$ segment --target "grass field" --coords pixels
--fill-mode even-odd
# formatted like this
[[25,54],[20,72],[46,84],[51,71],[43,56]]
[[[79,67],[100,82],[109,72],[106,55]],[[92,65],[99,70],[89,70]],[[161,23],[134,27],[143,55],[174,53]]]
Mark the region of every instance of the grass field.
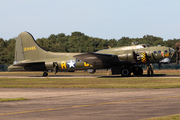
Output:
[[175,115],[167,116],[160,117],[148,119],[145,120],[180,120],[180,114]]
[[178,78],[132,78],[122,78],[118,77],[120,78],[59,78],[37,78],[39,79],[33,78],[0,78],[0,88],[138,88],[153,89],[172,88],[176,88],[180,87],[180,79]]
[[[121,77],[113,77],[107,76],[109,77],[95,78],[47,78],[49,77],[41,78],[0,78],[0,88],[99,88],[97,89],[104,88],[133,88],[154,89],[175,88],[179,88],[180,86],[180,78],[157,78],[149,77],[151,78],[145,77],[138,77],[140,78],[134,77],[127,78]],[[42,72],[0,72],[0,75],[42,75]],[[155,70],[154,73],[157,74],[176,75],[180,75],[180,70]],[[167,116],[149,119],[147,120],[178,120],[180,119],[180,115],[179,114],[177,115]],[[92,75],[88,73],[83,71],[82,71],[72,73],[66,72],[60,72],[56,74],[58,75]],[[5,101],[26,100],[25,98],[11,98],[13,99],[5,98],[0,98],[0,102]],[[111,75],[111,71],[97,71],[94,75]],[[145,72],[144,70],[144,74],[147,74],[146,70]],[[54,75],[53,73],[49,73],[50,75]]]
[[[153,89],[172,88],[176,88],[180,87],[180,78],[156,78],[140,77],[136,78],[132,77],[128,78],[120,77],[115,77],[107,76],[109,77],[95,78],[45,78],[17,78],[0,78],[0,88],[138,88]],[[42,75],[42,72],[0,72],[0,75]],[[155,70],[154,73],[157,74],[176,75],[180,75],[180,70]],[[56,75],[92,75],[88,73],[83,71],[73,72],[60,72]],[[97,71],[94,75],[111,75],[110,71]],[[144,70],[144,74],[147,74],[146,70],[145,72]],[[55,75],[52,73],[50,73],[50,75]]]
[[[59,72],[55,75],[111,75],[111,71],[109,70],[105,71],[107,70],[97,70],[96,73],[92,74],[89,73],[85,71],[81,71],[69,72]],[[23,71],[21,72],[0,72],[0,75],[41,75],[44,73],[42,72],[27,72]],[[173,75],[180,75],[180,70],[154,70],[155,75],[156,74],[160,74]],[[54,73],[52,72],[47,73],[50,75],[54,75]],[[146,74],[147,74],[147,72],[145,69],[143,73]]]
[[27,99],[20,97],[22,98],[0,98],[0,102],[15,101],[26,100],[27,100]]

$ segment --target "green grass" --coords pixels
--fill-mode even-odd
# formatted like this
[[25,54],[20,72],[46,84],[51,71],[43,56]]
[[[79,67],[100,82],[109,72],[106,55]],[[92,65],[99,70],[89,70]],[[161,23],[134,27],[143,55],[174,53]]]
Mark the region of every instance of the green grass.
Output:
[[[97,70],[96,73],[92,74],[89,73],[82,70],[83,71],[68,72],[59,72],[55,75],[111,75],[111,71],[110,70],[106,71],[108,70]],[[19,72],[0,72],[0,75],[41,75],[44,73],[42,72],[31,72],[21,71]],[[160,74],[173,75],[180,75],[180,70],[154,70],[155,75],[156,74]],[[52,72],[47,73],[50,75],[54,75],[54,73]],[[147,72],[148,71],[144,70],[144,74],[147,74]]]
[[179,88],[180,86],[180,79],[178,78],[136,78],[130,77],[132,78],[111,77],[113,78],[37,78],[39,79],[33,78],[0,78],[0,88],[138,88],[153,89],[172,88]]
[[13,101],[14,101],[27,100],[27,99],[20,97],[22,98],[0,98],[0,102]]
[[167,116],[160,117],[148,119],[145,120],[180,120],[180,114],[175,115]]

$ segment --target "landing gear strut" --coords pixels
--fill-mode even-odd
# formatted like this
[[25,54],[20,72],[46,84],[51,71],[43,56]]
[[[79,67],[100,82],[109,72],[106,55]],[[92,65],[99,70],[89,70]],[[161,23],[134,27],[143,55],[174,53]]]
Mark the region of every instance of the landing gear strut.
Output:
[[43,74],[44,77],[47,77],[48,75],[47,71],[46,73],[45,71]]

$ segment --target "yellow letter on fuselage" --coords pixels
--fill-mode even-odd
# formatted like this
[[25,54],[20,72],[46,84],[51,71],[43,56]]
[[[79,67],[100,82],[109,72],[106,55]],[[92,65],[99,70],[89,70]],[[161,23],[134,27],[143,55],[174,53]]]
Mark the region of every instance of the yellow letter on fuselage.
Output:
[[89,63],[84,62],[84,66],[86,67],[89,66]]
[[66,63],[67,62],[63,61],[61,63],[61,68],[64,69],[65,68],[66,70]]

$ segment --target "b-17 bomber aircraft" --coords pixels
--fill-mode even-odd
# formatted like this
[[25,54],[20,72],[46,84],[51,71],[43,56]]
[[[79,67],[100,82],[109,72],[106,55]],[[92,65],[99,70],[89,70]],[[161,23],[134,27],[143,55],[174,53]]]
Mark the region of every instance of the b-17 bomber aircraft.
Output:
[[26,32],[22,32],[16,39],[15,52],[15,59],[14,64],[9,66],[8,69],[10,71],[42,71],[44,76],[48,76],[48,71],[54,71],[55,75],[59,71],[69,71],[82,70],[86,70],[91,73],[95,73],[97,69],[111,69],[112,75],[116,74],[120,74],[125,77],[130,76],[131,72],[135,75],[142,75],[143,71],[140,65],[147,64],[148,74],[153,73],[153,70],[150,63],[157,63],[163,59],[171,57],[174,53],[174,49],[169,47],[161,46],[152,46],[144,44],[137,44],[139,45],[134,44],[130,46],[110,48],[91,53],[60,53],[47,51],[42,48],[38,45],[33,37],[30,33]]

